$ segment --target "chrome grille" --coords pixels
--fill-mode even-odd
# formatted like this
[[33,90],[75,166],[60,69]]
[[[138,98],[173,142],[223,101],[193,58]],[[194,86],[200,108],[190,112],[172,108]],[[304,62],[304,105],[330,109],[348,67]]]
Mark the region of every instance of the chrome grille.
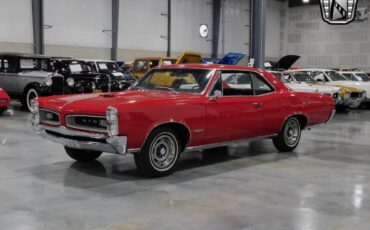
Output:
[[60,124],[60,117],[58,113],[52,111],[41,109],[40,110],[40,122],[46,124],[50,125],[54,125],[56,126]]
[[107,130],[107,124],[106,117],[95,116],[83,115],[70,115],[66,117],[66,123],[67,127],[69,127],[83,130],[101,132],[106,132]]
[[351,94],[351,98],[362,98],[362,92],[352,92]]

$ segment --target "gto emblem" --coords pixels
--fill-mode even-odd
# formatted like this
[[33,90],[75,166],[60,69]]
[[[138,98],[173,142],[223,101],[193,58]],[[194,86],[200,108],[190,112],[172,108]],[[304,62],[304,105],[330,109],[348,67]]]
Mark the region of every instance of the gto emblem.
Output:
[[347,24],[353,21],[355,17],[356,13],[357,6],[358,0],[320,0],[321,10],[323,20],[330,24],[338,25],[342,24]]

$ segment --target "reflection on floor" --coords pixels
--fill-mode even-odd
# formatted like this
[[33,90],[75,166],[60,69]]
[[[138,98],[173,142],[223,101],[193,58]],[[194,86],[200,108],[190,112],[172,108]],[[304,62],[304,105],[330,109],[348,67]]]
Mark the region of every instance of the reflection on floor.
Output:
[[201,152],[184,153],[176,173],[166,178],[154,179],[146,179],[136,170],[132,156],[103,155],[99,160],[91,164],[80,164],[69,159],[61,146],[41,139],[33,134],[28,124],[31,114],[21,111],[18,104],[14,104],[14,114],[8,113],[0,118],[0,229],[184,229],[275,229],[368,229],[370,225],[370,167],[370,110],[355,110],[336,115],[333,123],[304,132],[299,148],[293,153],[282,154],[277,152],[269,140],[248,143]]

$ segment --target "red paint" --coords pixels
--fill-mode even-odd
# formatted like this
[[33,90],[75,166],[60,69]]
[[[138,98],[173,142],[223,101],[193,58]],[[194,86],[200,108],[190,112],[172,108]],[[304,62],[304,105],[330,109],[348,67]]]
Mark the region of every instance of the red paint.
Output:
[[[9,108],[10,104],[10,98],[6,92],[2,89],[0,87],[0,104],[0,108],[7,108],[5,109]],[[3,100],[5,100],[5,102],[1,102]]]
[[87,94],[64,96],[52,96],[39,99],[40,107],[61,113],[61,125],[64,125],[64,116],[73,114],[105,116],[106,108],[110,106],[117,108],[119,112],[120,134],[128,137],[128,149],[140,148],[151,130],[158,125],[171,122],[181,123],[189,129],[191,137],[187,147],[191,147],[219,142],[277,134],[287,117],[297,114],[307,116],[309,126],[326,122],[335,106],[333,99],[329,96],[313,93],[293,92],[271,74],[262,70],[238,66],[190,64],[188,65],[176,65],[168,66],[164,68],[189,68],[223,70],[238,70],[258,72],[275,88],[275,92],[261,96],[237,97],[222,97],[216,100],[210,100],[207,96],[217,75],[216,71],[204,93],[199,95],[167,92],[168,91],[129,91],[105,94]]

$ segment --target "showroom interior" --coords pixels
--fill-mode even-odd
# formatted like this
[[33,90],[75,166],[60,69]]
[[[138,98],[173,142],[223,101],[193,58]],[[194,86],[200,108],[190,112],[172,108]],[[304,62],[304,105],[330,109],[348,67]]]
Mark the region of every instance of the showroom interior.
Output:
[[0,229],[20,230],[59,229],[107,229],[112,230],[163,229],[271,230],[370,229],[370,23],[369,16],[370,0],[2,0],[0,4]]

